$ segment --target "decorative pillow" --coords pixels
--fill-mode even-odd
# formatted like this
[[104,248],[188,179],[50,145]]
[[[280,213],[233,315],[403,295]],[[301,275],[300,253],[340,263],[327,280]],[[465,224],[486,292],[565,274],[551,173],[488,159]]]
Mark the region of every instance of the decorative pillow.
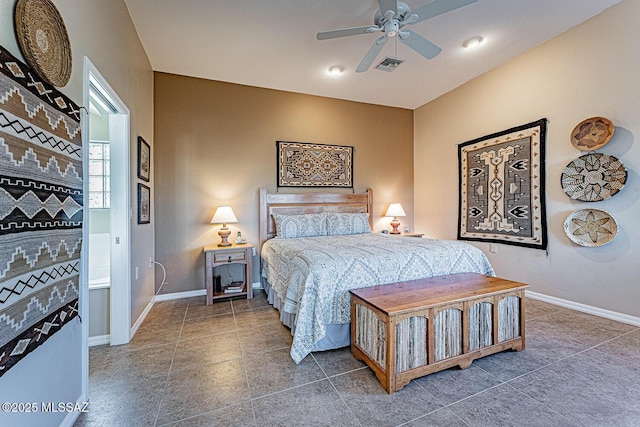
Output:
[[365,213],[327,213],[327,221],[328,235],[346,235],[372,233],[369,222],[369,214]]
[[276,226],[276,235],[280,238],[295,238],[304,237],[327,236],[327,214],[323,212],[324,213],[312,214],[289,215],[281,214],[273,214]]

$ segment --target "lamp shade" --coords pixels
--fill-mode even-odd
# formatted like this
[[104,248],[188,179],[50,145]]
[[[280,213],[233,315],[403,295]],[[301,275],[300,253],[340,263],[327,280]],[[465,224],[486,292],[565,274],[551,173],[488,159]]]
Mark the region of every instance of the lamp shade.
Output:
[[237,223],[238,221],[231,207],[229,206],[221,206],[217,208],[211,221],[212,224],[220,224]]
[[388,217],[402,217],[406,216],[406,215],[400,203],[393,203],[391,204],[390,204],[386,212],[385,216]]

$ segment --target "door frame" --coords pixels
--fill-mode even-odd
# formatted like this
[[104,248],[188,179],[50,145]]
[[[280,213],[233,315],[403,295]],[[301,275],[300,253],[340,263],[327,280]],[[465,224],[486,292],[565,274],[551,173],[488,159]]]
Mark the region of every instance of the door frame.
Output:
[[111,194],[119,194],[121,198],[111,199],[111,223],[110,227],[111,243],[110,329],[110,345],[126,344],[130,341],[131,321],[131,219],[132,215],[130,181],[130,111],[86,55],[83,60],[83,118],[81,127],[83,148],[83,184],[84,194],[82,263],[79,308],[82,321],[82,395],[88,399],[88,387],[89,319],[88,256],[89,250],[88,170],[89,116],[88,110],[90,99],[91,86],[95,87],[107,97],[118,113],[110,115],[109,125],[110,129],[111,158],[116,156],[122,161],[110,162]]

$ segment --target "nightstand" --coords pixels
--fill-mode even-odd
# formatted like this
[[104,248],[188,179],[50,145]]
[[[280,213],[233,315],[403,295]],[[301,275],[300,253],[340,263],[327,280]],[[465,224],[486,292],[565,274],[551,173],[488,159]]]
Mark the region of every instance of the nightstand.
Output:
[[418,237],[420,238],[424,236],[424,234],[422,233],[404,233],[400,234],[389,234],[392,236],[396,236],[413,237]]
[[[206,304],[211,305],[215,299],[232,297],[246,295],[247,298],[253,298],[252,277],[252,258],[254,246],[251,244],[233,244],[230,246],[222,247],[215,245],[204,246],[203,250],[205,255],[205,272],[206,296]],[[236,284],[235,289],[234,286],[228,286],[222,287],[217,276],[218,282],[214,289],[214,268],[231,264],[242,264],[244,269],[243,281]]]

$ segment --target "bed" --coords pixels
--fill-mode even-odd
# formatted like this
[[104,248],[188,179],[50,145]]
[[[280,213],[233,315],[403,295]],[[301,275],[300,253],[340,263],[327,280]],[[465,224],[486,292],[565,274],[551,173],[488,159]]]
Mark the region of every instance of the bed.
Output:
[[457,241],[438,240],[386,235],[371,232],[373,195],[370,189],[363,193],[268,193],[264,188],[260,190],[260,221],[261,277],[269,302],[280,311],[280,320],[291,329],[293,340],[290,355],[297,364],[311,352],[350,346],[350,289],[436,276],[465,272],[495,275],[492,267],[482,252],[470,244]]

